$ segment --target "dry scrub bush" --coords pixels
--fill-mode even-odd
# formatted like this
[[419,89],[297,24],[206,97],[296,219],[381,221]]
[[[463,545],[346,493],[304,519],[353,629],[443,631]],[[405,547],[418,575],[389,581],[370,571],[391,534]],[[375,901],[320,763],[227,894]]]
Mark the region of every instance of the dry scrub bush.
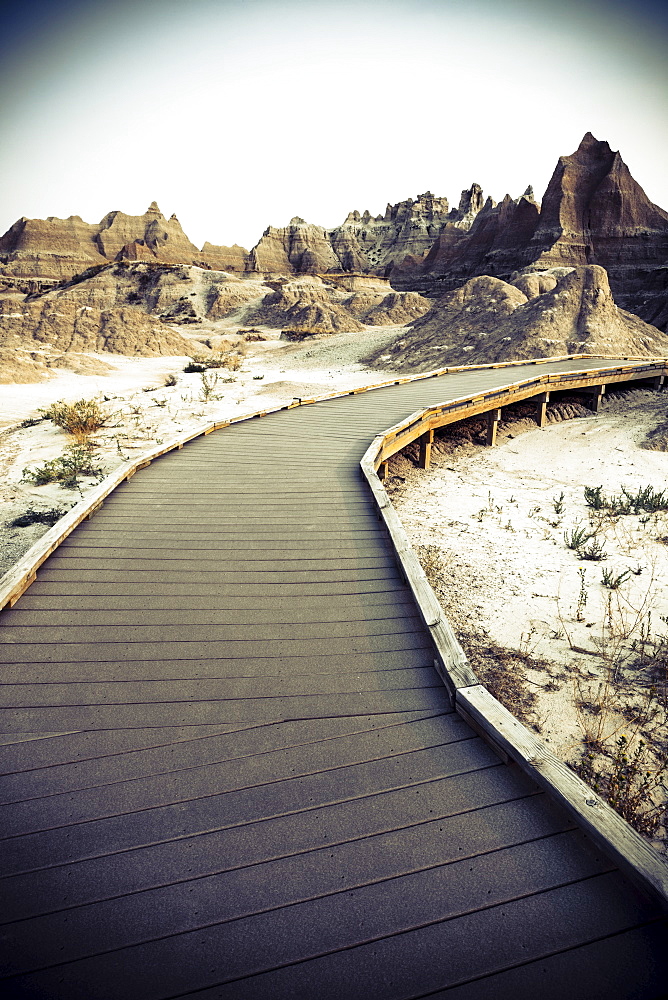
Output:
[[48,419],[74,437],[78,444],[84,444],[92,434],[104,427],[108,418],[102,409],[98,401],[94,399],[82,399],[72,403],[61,401],[55,402],[47,409],[43,409],[39,411]]
[[191,358],[191,363],[183,370],[187,371],[200,372],[207,369],[224,368],[231,371],[235,371],[239,369],[243,363],[245,354],[245,345],[240,344],[237,350],[223,351],[210,355],[193,355]]
[[70,489],[78,486],[80,477],[103,477],[102,468],[93,463],[93,452],[89,444],[76,444],[67,448],[64,454],[58,458],[46,462],[35,469],[25,468],[22,477],[23,481],[29,482],[37,486],[45,485],[51,483],[59,483],[62,488]]
[[656,802],[654,797],[662,793],[664,775],[668,769],[668,758],[664,756],[658,765],[653,762],[644,743],[640,740],[632,750],[632,741],[623,733],[616,741],[609,755],[609,765],[603,767],[593,753],[586,754],[580,764],[575,767],[580,776],[628,822],[639,832],[649,837],[656,836],[668,808],[666,802]]

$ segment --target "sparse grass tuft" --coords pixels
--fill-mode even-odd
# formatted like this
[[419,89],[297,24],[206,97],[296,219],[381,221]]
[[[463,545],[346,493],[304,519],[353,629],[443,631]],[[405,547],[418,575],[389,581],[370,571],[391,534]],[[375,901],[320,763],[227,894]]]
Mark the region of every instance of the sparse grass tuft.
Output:
[[556,515],[561,516],[564,512],[564,504],[565,494],[562,490],[558,498],[557,497],[553,498],[552,504]]
[[607,559],[607,553],[605,553],[603,544],[594,539],[590,543],[587,547],[581,548],[578,552],[578,556],[580,559],[592,561],[601,561]]
[[666,803],[655,803],[653,794],[662,792],[663,779],[668,769],[668,758],[664,756],[657,767],[652,765],[646,745],[641,740],[632,751],[630,739],[623,733],[616,741],[610,756],[610,763],[607,767],[591,753],[586,753],[579,764],[574,765],[574,770],[628,822],[639,832],[651,838],[656,833],[668,808]]
[[584,495],[587,505],[596,510],[600,510],[606,508],[607,502],[602,490],[602,486],[595,487],[584,487]]
[[582,525],[577,525],[570,531],[564,531],[564,538],[566,546],[570,549],[578,551],[591,539],[595,537],[595,532]]
[[595,510],[608,512],[613,516],[647,513],[651,514],[661,511],[668,510],[668,490],[657,491],[650,485],[638,487],[634,493],[622,485],[620,495],[605,496],[601,486],[584,488],[584,495],[587,505]]
[[618,589],[623,582],[629,577],[631,576],[631,569],[626,569],[621,572],[616,574],[612,569],[604,568],[603,571],[601,582],[603,586],[609,589],[614,590]]

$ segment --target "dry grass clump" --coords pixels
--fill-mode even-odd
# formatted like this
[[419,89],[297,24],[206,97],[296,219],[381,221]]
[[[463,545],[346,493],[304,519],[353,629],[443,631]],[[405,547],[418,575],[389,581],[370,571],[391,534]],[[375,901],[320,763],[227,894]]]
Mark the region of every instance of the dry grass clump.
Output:
[[73,436],[78,444],[82,445],[86,443],[90,435],[104,427],[108,420],[108,416],[103,410],[98,401],[94,399],[82,399],[72,403],[61,401],[55,402],[49,408],[38,410],[46,418],[52,420],[55,424]]
[[191,356],[191,361],[187,367],[183,370],[186,372],[200,372],[210,369],[216,369],[223,368],[232,371],[240,369],[244,361],[246,352],[245,344],[241,341],[236,349],[221,350],[214,354],[198,355]]

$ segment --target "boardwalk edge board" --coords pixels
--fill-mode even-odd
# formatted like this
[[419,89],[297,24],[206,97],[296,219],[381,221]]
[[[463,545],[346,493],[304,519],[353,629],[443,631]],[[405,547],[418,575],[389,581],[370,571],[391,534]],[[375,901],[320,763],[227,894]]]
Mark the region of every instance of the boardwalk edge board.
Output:
[[[471,397],[415,412],[374,439],[360,463],[361,471],[370,488],[393,545],[400,569],[411,589],[423,619],[431,634],[438,656],[434,664],[448,691],[453,708],[507,761],[513,761],[562,805],[599,846],[611,856],[628,877],[668,909],[668,867],[657,852],[613,809],[548,748],[547,744],[524,726],[480,683],[468,664],[466,656],[444,614],[399,518],[376,471],[382,462],[434,427],[450,423],[453,403],[457,404],[457,420],[467,416],[471,411],[461,412]],[[487,409],[504,405],[516,398],[513,391],[527,382],[508,387],[501,399],[497,388],[488,395]],[[597,374],[582,373],[581,383],[596,381]],[[651,367],[658,374],[666,371],[664,359]],[[541,380],[532,380],[532,395],[539,393]],[[441,422],[434,424],[435,414],[440,414]],[[548,376],[554,383],[560,376]],[[606,382],[612,381],[607,370]],[[449,417],[442,419],[446,409]]]
[[[359,465],[393,543],[399,566],[413,592],[420,613],[432,637],[438,656],[434,663],[457,712],[471,724],[503,758],[515,761],[519,766],[566,807],[580,825],[608,852],[633,880],[668,908],[668,868],[641,836],[548,749],[544,742],[526,729],[477,681],[428,581],[404,529],[376,472],[384,460],[435,428],[545,391],[546,384],[558,388],[579,388],[598,385],[668,374],[668,359],[624,358],[609,358],[632,363],[611,368],[595,368],[582,372],[546,375],[498,387],[488,393],[452,400],[418,411],[374,439]],[[306,399],[294,398],[292,403],[201,425],[120,466],[35,543],[6,576],[0,588],[0,609],[13,606],[36,578],[39,567],[83,520],[94,515],[114,489],[154,460],[200,436],[248,420],[299,406],[456,372],[493,369],[566,360],[580,360],[598,356],[579,354],[550,358],[445,368]]]

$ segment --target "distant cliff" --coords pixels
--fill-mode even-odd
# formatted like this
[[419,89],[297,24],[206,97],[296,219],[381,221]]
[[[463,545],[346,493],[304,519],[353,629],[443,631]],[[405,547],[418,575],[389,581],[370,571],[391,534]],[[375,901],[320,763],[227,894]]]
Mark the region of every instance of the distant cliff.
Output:
[[282,275],[354,273],[389,277],[395,289],[439,296],[483,274],[508,280],[518,273],[597,264],[606,269],[617,304],[665,330],[668,324],[668,213],[651,203],[617,152],[588,133],[572,156],[561,156],[540,205],[530,187],[517,199],[507,194],[498,205],[475,184],[463,191],[457,208],[450,208],[448,200],[428,192],[387,207],[382,216],[353,210],[339,227],[329,230],[294,217],[286,227],[268,227],[253,249],[205,244],[200,250],[189,241],[175,215],[165,219],[154,201],[142,217],[112,211],[97,224],[87,224],[79,218],[35,220],[19,219],[0,240],[0,278],[6,286],[26,292],[55,285],[93,266],[121,260],[193,265],[219,271]]

